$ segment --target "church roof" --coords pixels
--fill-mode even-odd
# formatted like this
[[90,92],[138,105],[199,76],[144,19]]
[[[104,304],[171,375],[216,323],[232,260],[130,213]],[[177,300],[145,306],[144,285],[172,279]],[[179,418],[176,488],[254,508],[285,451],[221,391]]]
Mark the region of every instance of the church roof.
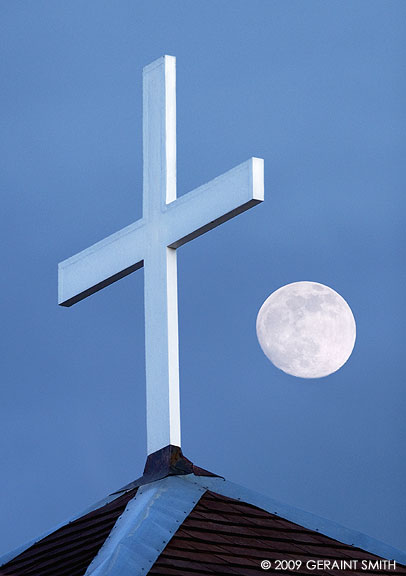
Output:
[[[339,574],[335,569],[305,570],[306,563],[317,560],[356,562],[376,562],[382,559],[397,560],[396,570],[382,563],[379,569],[363,570],[363,574],[406,574],[406,554],[357,532],[346,529],[334,523],[282,504],[218,477],[201,476],[197,474],[172,475],[138,486],[126,488],[43,537],[0,559],[0,576],[65,576],[110,576],[214,574],[218,575],[235,574],[250,576],[263,573],[261,561],[293,560],[302,562],[302,568],[295,573]],[[359,574],[360,570],[345,569],[345,575]]]

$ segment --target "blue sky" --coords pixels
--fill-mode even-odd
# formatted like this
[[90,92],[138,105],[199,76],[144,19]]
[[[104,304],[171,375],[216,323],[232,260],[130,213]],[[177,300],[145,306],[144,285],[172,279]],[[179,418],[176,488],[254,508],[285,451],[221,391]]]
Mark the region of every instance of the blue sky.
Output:
[[[142,269],[68,310],[57,306],[57,263],[142,216],[141,68],[165,53],[177,56],[178,193],[183,194],[253,156],[264,157],[266,202],[178,250],[182,433],[184,453],[195,463],[257,491],[364,532],[405,550],[406,546],[404,338],[405,84],[405,3],[400,1],[156,1],[2,1],[0,8],[1,61],[0,124],[2,271],[2,353],[0,411],[0,510],[0,552],[21,544],[142,474],[146,453]],[[321,282],[338,291],[350,304],[357,322],[357,342],[351,359],[340,371],[322,380],[301,380],[277,371],[263,355],[255,335],[256,312],[270,293],[286,283],[302,280]]]

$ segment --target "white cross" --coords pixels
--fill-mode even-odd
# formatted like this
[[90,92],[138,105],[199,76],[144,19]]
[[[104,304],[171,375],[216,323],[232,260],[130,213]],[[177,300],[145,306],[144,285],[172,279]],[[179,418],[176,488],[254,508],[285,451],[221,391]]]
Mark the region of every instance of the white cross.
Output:
[[59,305],[69,306],[136,270],[144,266],[145,298],[145,328],[147,411],[147,433],[148,455],[169,445],[180,446],[180,416],[179,393],[177,279],[176,249],[191,240],[262,201],[264,192],[262,159],[253,158],[180,198],[176,198],[176,58],[166,55],[143,69],[143,218],[66,260],[60,263],[58,269]]

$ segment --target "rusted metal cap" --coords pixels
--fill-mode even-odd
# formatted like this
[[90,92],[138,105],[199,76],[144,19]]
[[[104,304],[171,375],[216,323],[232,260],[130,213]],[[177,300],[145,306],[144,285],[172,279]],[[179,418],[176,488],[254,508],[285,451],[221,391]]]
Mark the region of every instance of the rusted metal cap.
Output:
[[219,477],[219,476],[195,465],[189,459],[184,456],[180,447],[172,445],[169,445],[149,455],[147,458],[142,477],[132,482],[113,494],[121,493],[146,484],[159,480],[168,476],[192,474],[199,476]]

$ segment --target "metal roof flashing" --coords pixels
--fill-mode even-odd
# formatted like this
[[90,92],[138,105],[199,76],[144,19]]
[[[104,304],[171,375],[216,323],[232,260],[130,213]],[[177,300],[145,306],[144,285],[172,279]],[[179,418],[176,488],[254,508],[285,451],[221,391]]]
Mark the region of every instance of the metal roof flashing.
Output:
[[[348,529],[328,520],[297,509],[218,477],[201,476],[193,473],[178,475],[173,475],[142,485],[136,489],[132,488],[116,497],[110,496],[98,504],[102,506],[121,498],[128,498],[127,503],[97,553],[87,566],[84,576],[121,576],[125,574],[138,575],[147,574],[178,530],[204,495],[212,493],[239,501],[245,504],[254,506],[266,512],[333,539],[389,560],[394,560],[401,564],[406,564],[406,553],[356,531]],[[40,539],[36,540],[0,558],[0,566],[3,566]],[[86,511],[98,510],[96,504]],[[71,521],[78,518],[76,515]]]
[[398,549],[358,531],[347,528],[335,522],[283,503],[222,478],[203,478],[189,476],[185,478],[211,491],[255,506],[308,529],[316,531],[340,542],[359,548],[386,559],[394,560],[401,564],[406,565],[406,552]]
[[[128,504],[124,512],[116,523],[112,531],[97,555],[86,571],[85,576],[121,576],[128,573],[136,575],[147,573],[184,520],[188,516],[204,493],[206,489],[197,482],[190,482],[186,480],[187,476],[172,476],[141,486],[138,490],[136,495]],[[193,473],[191,477],[198,478]]]
[[114,493],[98,501],[75,514],[54,526],[50,529],[40,534],[40,535],[9,551],[0,556],[0,568],[32,546],[58,530],[91,512],[96,510],[113,501],[119,497],[119,494]]

